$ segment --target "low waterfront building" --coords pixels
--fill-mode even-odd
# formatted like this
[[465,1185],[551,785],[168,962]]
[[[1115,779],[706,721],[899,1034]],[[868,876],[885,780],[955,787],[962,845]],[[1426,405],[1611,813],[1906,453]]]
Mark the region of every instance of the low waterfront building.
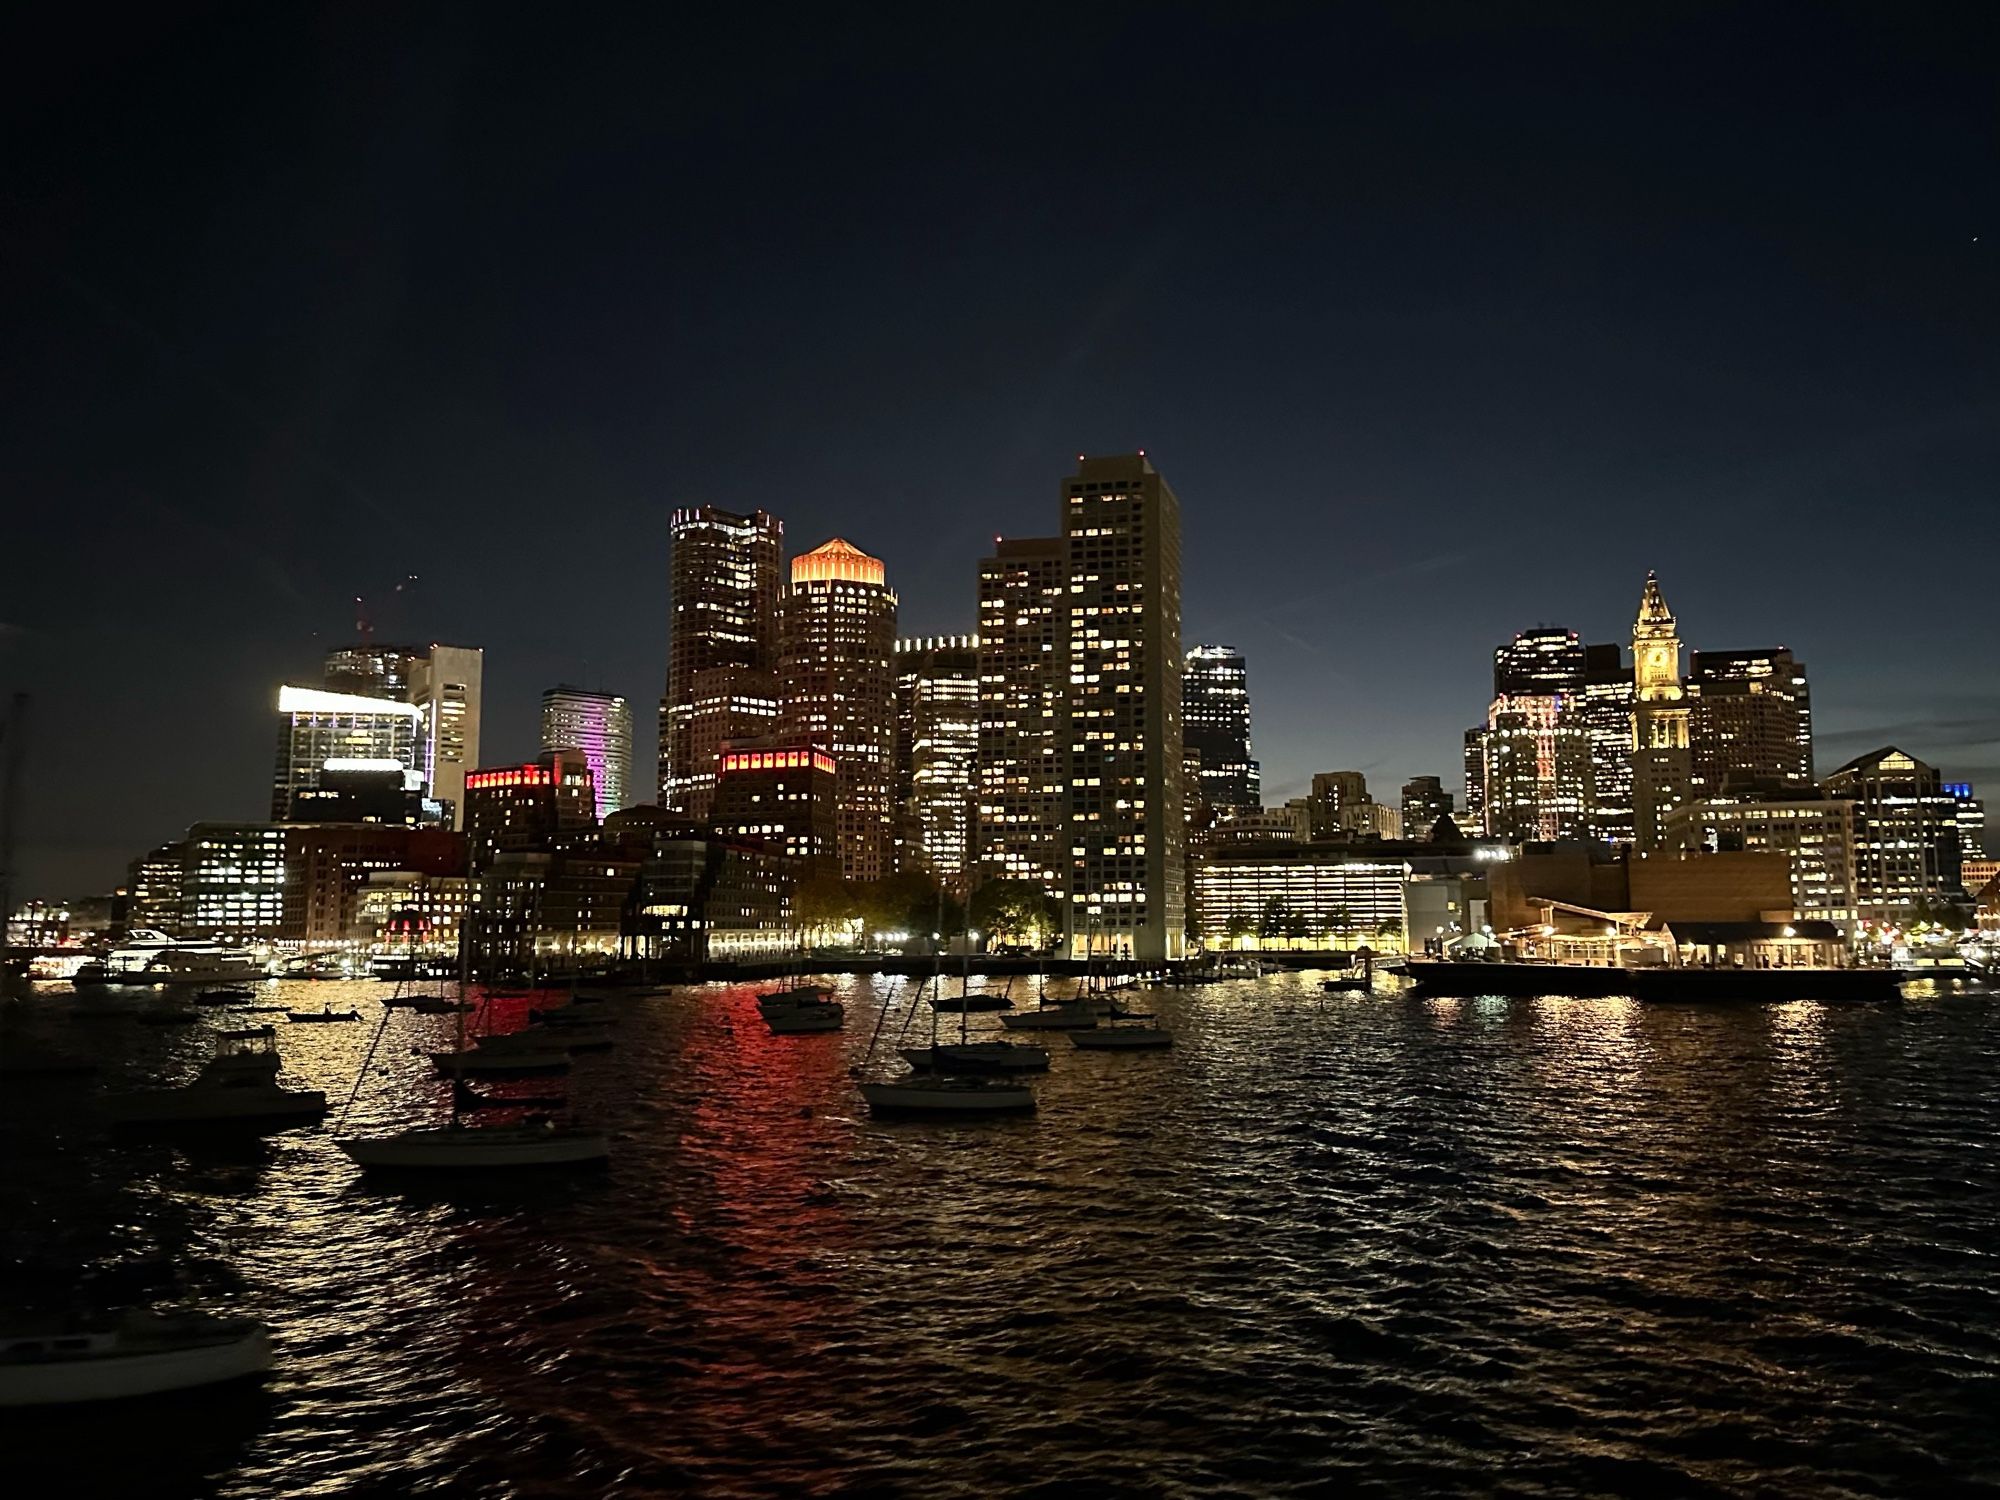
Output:
[[1852,953],[1841,930],[1830,922],[1800,919],[1792,920],[1749,920],[1730,922],[1668,922],[1662,929],[1675,962],[1684,967],[1756,969],[1807,967],[1830,968],[1848,965]]
[[473,945],[476,964],[485,972],[508,969],[535,972],[607,961],[620,955],[641,861],[620,852],[587,846],[582,848],[502,852],[478,875]]
[[1790,858],[1791,907],[1799,918],[1830,922],[1851,936],[1857,920],[1853,804],[1796,788],[1758,796],[1753,793],[1684,804],[1669,811],[1661,823],[1662,852],[1702,853],[1748,851],[1778,852]]
[[659,840],[640,868],[637,894],[626,938],[630,956],[681,962],[779,958],[797,949],[790,899],[798,863],[755,842],[682,836]]
[[353,947],[375,951],[401,951],[428,957],[454,956],[458,953],[461,926],[473,902],[473,879],[464,873],[441,874],[409,869],[383,869],[364,872],[354,895],[354,920],[348,936]]
[[1203,946],[1323,950],[1349,947],[1360,940],[1380,949],[1401,950],[1407,862],[1395,857],[1357,857],[1355,845],[1272,843],[1215,849],[1196,871],[1197,909]]
[[373,946],[380,934],[364,912],[364,892],[372,877],[397,872],[444,877],[464,875],[467,861],[466,838],[443,828],[418,829],[398,824],[361,824],[296,825],[287,831],[283,941],[314,950]]

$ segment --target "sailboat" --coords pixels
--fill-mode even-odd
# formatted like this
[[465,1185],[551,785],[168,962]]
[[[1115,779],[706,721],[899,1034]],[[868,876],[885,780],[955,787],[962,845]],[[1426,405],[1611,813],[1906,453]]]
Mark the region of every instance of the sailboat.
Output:
[[[572,1125],[562,1126],[545,1117],[503,1126],[470,1126],[462,1120],[461,1078],[468,1073],[499,1070],[464,1067],[465,1061],[481,1054],[466,1047],[464,1012],[456,1016],[456,1045],[452,1054],[433,1054],[433,1060],[446,1056],[459,1060],[453,1065],[439,1067],[454,1077],[450,1118],[443,1127],[410,1129],[379,1136],[338,1138],[335,1144],[363,1169],[433,1171],[459,1171],[593,1165],[609,1159],[609,1143],[604,1133]],[[466,990],[469,956],[466,932],[461,932],[460,995]],[[568,1067],[567,1052],[560,1052],[562,1069]],[[355,1089],[368,1069],[365,1061]],[[491,1057],[500,1061],[506,1054],[496,1051]]]
[[1136,1050],[1166,1050],[1173,1046],[1173,1035],[1160,1025],[1156,1016],[1143,1013],[1127,1013],[1109,1025],[1070,1033],[1072,1047],[1085,1050],[1123,1051]]
[[[948,1073],[1011,1073],[1047,1071],[1051,1057],[1046,1047],[994,1037],[974,1042],[967,1032],[966,1015],[979,1007],[963,1002],[955,1005],[934,995],[930,1007],[933,1013],[933,1038],[929,1047],[898,1048],[901,1055],[913,1068]],[[960,1017],[960,1040],[956,1043],[939,1042],[934,1021],[939,1010],[956,1010]],[[969,953],[961,983],[961,1002],[965,1001],[969,992]]]
[[806,1034],[837,1031],[844,1028],[845,1010],[843,1003],[833,997],[831,987],[807,983],[800,976],[791,987],[759,996],[757,1003],[760,1014],[772,1035]]
[[[872,1114],[917,1116],[986,1115],[1033,1112],[1035,1105],[1034,1093],[1025,1083],[1004,1080],[980,1073],[932,1070],[913,1072],[899,1079],[859,1081],[858,1087]],[[937,1031],[939,1007],[934,1000],[930,1008],[932,1036],[928,1054],[933,1061],[941,1055]],[[964,1010],[960,1010],[961,1049],[970,1048]],[[933,983],[938,991],[942,991],[942,952],[940,948]],[[876,1026],[878,1039],[889,1008],[886,1004]],[[908,1049],[903,1054],[906,1061],[915,1063],[911,1054],[925,1049]],[[943,898],[940,891],[940,929]]]

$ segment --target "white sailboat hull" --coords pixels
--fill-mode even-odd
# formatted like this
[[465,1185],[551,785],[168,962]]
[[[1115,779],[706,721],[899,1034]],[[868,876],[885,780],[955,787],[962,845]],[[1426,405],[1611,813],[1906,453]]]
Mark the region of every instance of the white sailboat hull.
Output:
[[579,1165],[607,1160],[609,1153],[608,1139],[597,1131],[520,1128],[451,1128],[407,1131],[390,1137],[342,1139],[335,1144],[351,1159],[364,1168],[442,1170],[474,1170]]
[[75,1358],[0,1360],[0,1408],[64,1405],[147,1396],[217,1384],[266,1373],[273,1363],[268,1336],[261,1327],[251,1327],[238,1338],[180,1348],[121,1350]]

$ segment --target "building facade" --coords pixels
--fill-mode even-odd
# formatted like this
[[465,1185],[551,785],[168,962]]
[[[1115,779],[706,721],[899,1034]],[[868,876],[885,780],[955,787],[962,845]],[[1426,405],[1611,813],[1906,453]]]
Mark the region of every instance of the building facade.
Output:
[[981,878],[1031,881],[1066,901],[1068,867],[1063,709],[1067,687],[1067,570],[1061,538],[998,540],[993,556],[981,560],[978,583],[979,721],[974,855]]
[[1195,872],[1201,941],[1208,948],[1242,946],[1338,949],[1364,942],[1379,950],[1401,950],[1404,912],[1403,887],[1410,866],[1401,858],[1364,856],[1354,848],[1316,843],[1288,845],[1282,843],[1215,848]]
[[1634,837],[1632,783],[1633,747],[1633,709],[1636,700],[1634,674],[1624,659],[1624,648],[1615,643],[1586,645],[1583,678],[1580,685],[1578,711],[1590,744],[1589,837],[1619,847],[1632,844]]
[[859,882],[879,880],[891,871],[896,714],[892,658],[896,637],[897,597],[886,585],[884,564],[838,537],[794,559],[780,613],[780,738],[829,751],[837,768],[838,845],[843,878]]
[[898,639],[895,644],[896,745],[893,797],[898,813],[898,867],[925,870],[944,881],[962,885],[972,864],[980,726],[980,685],[978,637],[956,636]]
[[1798,917],[1832,922],[1851,937],[1857,921],[1854,807],[1848,801],[1803,792],[1791,795],[1708,799],[1682,805],[1669,813],[1662,826],[1662,848],[1688,853],[1773,852],[1786,854],[1791,862],[1792,907]]
[[660,711],[658,799],[662,808],[705,818],[714,792],[717,760],[725,742],[770,734],[777,717],[778,614],[781,593],[782,523],[762,510],[742,515],[711,506],[675,510],[671,522],[671,625],[667,679]]
[[408,698],[419,711],[419,769],[429,796],[452,808],[452,826],[462,830],[465,825],[463,806],[465,775],[480,762],[483,686],[483,649],[432,643],[410,666]]
[[414,704],[291,685],[280,687],[277,705],[279,719],[271,804],[271,820],[281,822],[291,818],[294,796],[320,788],[322,771],[328,762],[396,764],[422,778],[420,743],[424,713]]
[[595,790],[588,762],[575,750],[546,751],[528,764],[478,769],[466,779],[467,832],[471,871],[483,872],[503,853],[543,850],[559,838],[595,826]]
[[1310,820],[1309,836],[1316,840],[1327,840],[1339,837],[1343,829],[1342,816],[1347,809],[1371,801],[1364,774],[1358,771],[1333,771],[1314,774],[1311,779],[1308,801]]
[[1185,654],[1182,684],[1183,751],[1198,753],[1198,782],[1184,787],[1189,802],[1198,799],[1220,815],[1230,810],[1261,806],[1260,768],[1252,752],[1250,701],[1247,686],[1247,665],[1241,653],[1225,645],[1201,645]]
[[1846,763],[1823,779],[1824,793],[1853,803],[1857,911],[1862,920],[1877,926],[1907,924],[1924,905],[1962,896],[1962,861],[1956,800],[1944,791],[1939,770],[1894,747],[1884,747]]
[[1688,683],[1692,794],[1711,798],[1745,785],[1812,786],[1814,777],[1810,695],[1805,667],[1784,649],[1692,653]]
[[810,743],[771,739],[731,746],[722,757],[710,821],[717,837],[758,844],[795,861],[801,874],[839,874],[841,870],[839,835],[840,784],[835,759]]
[[272,942],[284,935],[287,869],[287,829],[275,823],[210,823],[193,824],[184,843],[185,857],[181,879],[181,915],[176,935],[190,939],[216,939],[238,942]]
[[1414,840],[1428,840],[1436,824],[1442,819],[1450,819],[1454,811],[1453,797],[1445,788],[1440,778],[1431,776],[1417,776],[1405,783],[1401,789],[1401,823],[1404,837]]
[[1143,453],[1083,459],[1062,487],[1067,590],[1065,731],[1069,868],[1066,945],[1072,957],[1099,951],[1152,962],[1180,958],[1186,950],[1185,909],[1180,530],[1178,498]]
[[573,750],[581,755],[592,773],[596,816],[600,822],[627,805],[631,751],[631,719],[628,701],[622,696],[560,684],[542,693],[540,729],[541,751]]
[[1635,848],[1643,855],[1659,846],[1665,816],[1692,796],[1693,768],[1690,744],[1690,707],[1681,674],[1681,646],[1675,621],[1653,573],[1648,573],[1633,633],[1634,680],[1632,789]]

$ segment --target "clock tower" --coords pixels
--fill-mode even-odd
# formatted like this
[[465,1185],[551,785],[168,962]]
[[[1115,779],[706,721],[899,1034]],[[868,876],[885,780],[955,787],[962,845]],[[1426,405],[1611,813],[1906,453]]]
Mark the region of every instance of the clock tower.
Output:
[[1658,845],[1661,823],[1667,813],[1688,799],[1692,779],[1689,734],[1690,711],[1681,677],[1681,647],[1674,618],[1665,601],[1654,573],[1648,573],[1634,629],[1633,796],[1635,845],[1643,855]]

